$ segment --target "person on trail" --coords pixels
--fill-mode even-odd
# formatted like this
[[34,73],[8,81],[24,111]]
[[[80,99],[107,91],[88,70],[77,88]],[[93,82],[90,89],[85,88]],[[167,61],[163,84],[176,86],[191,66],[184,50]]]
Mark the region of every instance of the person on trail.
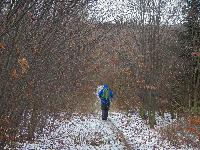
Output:
[[98,95],[100,99],[101,104],[102,116],[102,120],[107,120],[108,114],[109,109],[111,101],[113,97],[113,93],[112,91],[106,83],[100,91],[99,91]]

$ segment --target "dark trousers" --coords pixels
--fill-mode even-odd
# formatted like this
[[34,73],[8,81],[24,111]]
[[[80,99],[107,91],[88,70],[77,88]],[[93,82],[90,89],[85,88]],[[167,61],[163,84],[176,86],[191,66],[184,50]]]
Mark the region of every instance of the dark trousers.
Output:
[[107,120],[109,108],[110,106],[110,104],[106,104],[108,105],[101,105],[102,113],[102,120]]

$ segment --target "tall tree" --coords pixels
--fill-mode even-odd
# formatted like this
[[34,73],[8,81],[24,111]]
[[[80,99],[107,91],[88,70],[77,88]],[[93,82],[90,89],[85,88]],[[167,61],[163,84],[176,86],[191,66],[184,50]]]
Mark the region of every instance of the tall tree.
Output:
[[189,97],[189,106],[193,109],[191,110],[197,111],[198,107],[197,106],[200,101],[199,102],[200,95],[198,91],[199,91],[200,87],[200,67],[199,63],[200,63],[199,57],[200,47],[200,1],[198,0],[187,0],[183,10],[185,17],[183,26],[184,30],[180,33],[179,39],[182,44],[181,52],[181,56],[188,62],[186,67],[187,71],[186,77],[187,75],[188,77],[189,93],[192,97]]
[[[43,123],[40,122],[47,113],[50,108],[53,110],[60,104],[59,97],[63,91],[68,92],[73,90],[72,85],[76,86],[78,75],[77,77],[80,67],[80,62],[79,58],[83,59],[84,55],[81,55],[81,49],[87,49],[85,45],[88,41],[84,38],[90,34],[90,30],[88,26],[84,21],[85,17],[83,12],[90,0],[79,0],[69,1],[65,0],[61,1],[57,0],[28,0],[26,1],[4,0],[0,2],[0,84],[0,139],[0,147],[10,138],[13,138],[18,132],[18,126],[27,124],[29,133],[28,140],[32,139],[37,125]],[[30,117],[30,121],[23,121],[26,115]]]

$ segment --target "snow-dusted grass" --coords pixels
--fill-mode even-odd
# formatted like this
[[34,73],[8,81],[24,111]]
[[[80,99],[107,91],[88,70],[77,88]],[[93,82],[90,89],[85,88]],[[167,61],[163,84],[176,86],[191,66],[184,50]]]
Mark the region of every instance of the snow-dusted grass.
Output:
[[[155,129],[150,129],[148,125],[145,122],[145,121],[140,118],[138,113],[134,113],[126,115],[125,115],[118,113],[111,116],[113,123],[122,131],[126,138],[129,143],[131,143],[132,148],[134,149],[147,150],[152,149],[156,149],[161,150],[161,149],[165,150],[172,149],[176,150],[179,148],[177,148],[170,144],[170,142],[166,140],[163,140],[163,139],[159,133],[159,129],[162,127],[164,127],[174,122],[176,120],[172,120],[170,115],[166,113],[164,118],[157,116],[156,119],[157,124],[155,127]],[[185,150],[193,149],[181,144],[179,149],[184,150],[182,149],[186,149]]]
[[[57,119],[49,118],[47,121],[47,125],[42,134],[35,136],[37,137],[33,143],[18,143],[16,149],[23,150],[45,150],[49,149],[64,150],[75,150],[73,149],[82,150],[91,150],[95,149],[110,150],[135,149],[141,150],[162,149],[173,149],[177,149],[171,145],[169,141],[162,139],[158,131],[159,128],[167,125],[173,122],[170,118],[170,116],[166,114],[165,119],[157,116],[157,125],[155,129],[150,129],[148,125],[139,117],[138,113],[130,113],[127,115],[124,113],[113,113],[115,112],[109,114],[109,121],[102,121],[100,115],[86,115],[74,114],[71,119],[65,119],[65,113],[60,114],[60,115]],[[184,150],[193,149],[182,145],[180,149]],[[120,137],[119,131],[123,135],[126,142]],[[129,143],[129,146],[125,143]]]

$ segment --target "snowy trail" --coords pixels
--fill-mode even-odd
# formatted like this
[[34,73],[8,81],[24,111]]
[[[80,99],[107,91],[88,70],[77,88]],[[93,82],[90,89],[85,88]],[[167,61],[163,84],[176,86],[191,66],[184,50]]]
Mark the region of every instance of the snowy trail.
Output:
[[[88,150],[105,149],[118,150],[127,149],[125,140],[120,135],[117,130],[112,127],[114,127],[113,123],[109,120],[105,121],[103,121],[97,116],[79,116],[75,115],[71,120],[48,120],[48,125],[46,129],[44,130],[44,134],[38,136],[34,143],[27,143],[19,144],[18,147],[19,150],[44,150],[48,149],[59,150]],[[51,128],[54,127],[53,129]]]
[[[43,131],[43,134],[36,134],[36,139],[31,143],[27,142],[23,143],[17,143],[16,148],[18,150],[124,150],[163,150],[193,150],[195,149],[183,145],[179,148],[172,146],[169,141],[162,139],[157,130],[160,127],[165,126],[169,124],[174,122],[167,115],[164,119],[157,117],[157,125],[156,129],[151,129],[145,123],[139,116],[137,112],[128,115],[121,113],[110,113],[108,121],[102,121],[100,115],[101,114],[95,115],[90,114],[90,115],[75,114],[69,119],[65,119],[67,118],[65,113],[60,114],[59,118],[54,118],[50,117],[46,123],[46,127]],[[5,149],[9,149],[8,145]]]
[[123,142],[127,150],[133,150],[133,149],[130,144],[129,144],[125,138],[125,136],[115,124],[109,119],[108,119],[107,123],[111,126],[112,130],[116,132],[117,133],[115,133],[121,142]]

